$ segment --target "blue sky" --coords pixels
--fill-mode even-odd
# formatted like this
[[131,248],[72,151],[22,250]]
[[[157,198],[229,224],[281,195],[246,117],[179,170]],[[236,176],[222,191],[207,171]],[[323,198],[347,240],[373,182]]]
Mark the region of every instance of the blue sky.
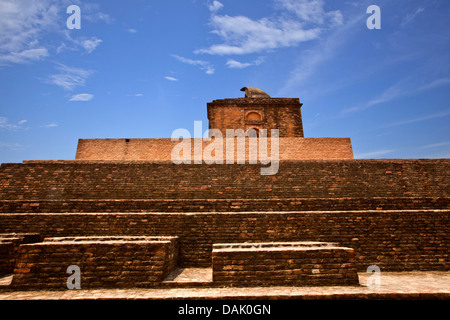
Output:
[[[348,137],[352,139],[354,155],[358,158],[448,158],[450,154],[450,0],[423,1],[404,0],[392,1],[262,0],[222,1],[198,0],[108,1],[0,0],[0,162],[19,162],[23,160],[74,159],[78,138],[168,138],[176,128],[185,128],[193,132],[194,120],[201,120],[207,130],[206,103],[215,99],[243,97],[240,87],[249,86],[261,88],[273,97],[299,97],[301,102],[305,137]],[[369,16],[365,11],[369,5],[378,5],[381,10],[381,29],[368,30],[366,23]],[[73,4],[81,8],[81,29],[68,29],[66,8]]]

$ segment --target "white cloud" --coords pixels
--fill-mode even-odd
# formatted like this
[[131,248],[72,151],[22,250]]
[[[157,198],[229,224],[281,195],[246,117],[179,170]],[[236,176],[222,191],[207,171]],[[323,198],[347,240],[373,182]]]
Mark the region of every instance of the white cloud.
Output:
[[135,94],[136,97],[140,97],[145,95],[141,93],[140,93]]
[[73,45],[71,46],[66,43],[63,42],[57,49],[57,53],[59,53],[63,50],[70,50],[75,51],[79,49],[77,48],[82,48],[89,54],[93,52],[103,41],[103,40],[96,38],[98,37],[93,37],[89,38],[81,37],[78,39],[72,38],[71,34],[68,29],[63,31],[64,35],[68,43],[72,43]]
[[252,65],[251,63],[242,63],[233,59],[228,59],[226,63],[226,64],[229,68],[233,68],[240,69],[248,67]]
[[112,17],[107,14],[100,12],[99,12],[95,14],[98,19],[103,21],[107,23],[111,23],[115,20]]
[[6,117],[0,117],[0,128],[13,131],[23,129],[23,125],[28,121],[26,120],[19,120],[17,124],[11,123],[10,123]]
[[163,77],[167,80],[172,81],[179,81],[179,79],[173,77],[167,76]]
[[380,95],[374,99],[370,100],[365,107],[369,107],[382,103],[390,101],[401,96],[405,94],[405,91],[401,89],[398,85],[393,85],[387,89]]
[[77,94],[72,96],[69,100],[70,101],[89,101],[93,99],[94,95],[92,94],[82,93],[84,94]]
[[310,77],[315,75],[324,63],[332,59],[342,46],[346,44],[352,36],[360,30],[358,26],[365,19],[365,15],[358,15],[346,19],[346,22],[342,26],[338,26],[334,28],[324,36],[318,40],[316,45],[310,50],[303,50],[295,62],[294,61],[295,66],[285,82],[285,85],[280,89],[278,94],[283,95],[289,95],[295,91],[297,95],[299,90],[304,90],[308,83]]
[[246,54],[265,51],[285,47],[295,46],[302,42],[318,38],[324,28],[343,24],[343,17],[340,11],[326,11],[324,8],[324,1],[320,0],[276,0],[279,9],[282,10],[282,14],[277,17],[264,18],[257,20],[253,20],[245,16],[216,15],[215,12],[224,6],[222,4],[215,1],[208,6],[212,13],[210,24],[213,29],[211,32],[217,34],[224,42],[220,44],[215,44],[207,48],[195,50],[195,53],[204,53],[216,55]]
[[383,103],[402,97],[412,95],[428,90],[438,87],[450,84],[450,78],[443,78],[435,80],[425,85],[418,87],[417,88],[417,84],[412,83],[411,78],[406,78],[399,81],[393,85],[389,87],[375,98],[364,104],[343,110],[342,113],[348,113],[360,111],[374,106]]
[[26,49],[19,52],[13,52],[5,53],[0,55],[0,65],[4,65],[12,63],[28,63],[40,60],[45,57],[49,56],[48,50],[45,48],[37,48],[35,49]]
[[93,52],[96,48],[102,41],[101,39],[93,38],[82,41],[81,44],[84,49],[89,53]]
[[432,81],[428,84],[424,85],[417,89],[420,91],[427,90],[442,86],[450,84],[450,78],[443,78]]
[[[0,66],[15,64],[29,63],[41,60],[49,56],[50,54],[48,46],[40,43],[44,35],[51,33],[60,33],[63,29],[69,43],[71,42],[76,45],[75,48],[64,42],[56,49],[57,53],[61,52],[63,49],[74,50],[77,48],[83,48],[87,53],[91,53],[103,41],[94,37],[75,40],[70,37],[65,29],[65,19],[67,19],[66,9],[69,4],[73,4],[74,1],[66,0],[0,0]],[[94,22],[102,20],[108,23],[112,22],[111,16],[98,11],[100,5],[87,3],[82,6],[82,20]]]
[[211,32],[216,34],[224,40],[224,43],[213,45],[206,49],[200,49],[193,52],[198,53],[206,53],[215,55],[246,54],[284,47],[294,46],[301,42],[311,40],[317,38],[320,32],[319,28],[304,30],[299,22],[292,20],[284,20],[274,21],[264,18],[256,21],[244,16],[237,16],[233,17],[226,15],[222,16],[214,15],[211,19],[211,24],[215,29]]
[[[69,0],[0,0],[0,66],[15,64],[29,63],[41,60],[49,56],[50,52],[48,45],[39,43],[47,33],[60,33],[65,27],[65,19],[67,19],[66,9],[69,4],[74,4]],[[102,20],[109,23],[113,20],[106,14],[98,12],[99,5],[92,5],[87,3],[82,6],[82,20],[87,20],[92,22]],[[78,40],[68,39],[76,42],[77,46],[83,48],[86,52],[91,53],[102,41],[92,36],[92,38]],[[63,42],[57,49],[57,53],[64,49],[72,49]]]
[[228,59],[226,63],[226,64],[229,68],[240,69],[245,68],[251,66],[255,66],[259,65],[264,62],[264,58],[260,57],[259,58],[252,62],[247,62],[243,63],[233,59]]
[[0,0],[0,65],[6,65],[16,63],[26,63],[36,61],[48,56],[48,50],[44,46],[40,46],[38,40],[45,31],[56,27],[58,18],[58,3],[52,0],[32,1],[26,1]]
[[221,2],[214,0],[213,2],[208,5],[208,9],[212,12],[215,12],[219,10],[223,7],[223,4]]
[[49,123],[43,126],[41,126],[47,128],[58,127],[58,123]]
[[25,147],[26,146],[16,143],[9,143],[1,142],[0,140],[0,148],[7,148],[16,151],[20,151],[24,149]]
[[388,102],[397,99],[401,97],[407,96],[417,92],[416,88],[412,89],[413,86],[411,77],[407,77],[400,80],[386,89],[374,98],[370,100],[366,103],[361,104],[341,111],[341,114],[347,114],[361,111],[372,107],[379,104]]
[[424,8],[418,8],[415,12],[411,13],[408,13],[404,18],[401,23],[401,26],[404,26],[408,24],[419,14],[425,10]]
[[61,87],[66,90],[72,90],[79,86],[84,86],[87,78],[92,75],[93,71],[85,69],[79,68],[70,67],[62,64],[58,64],[56,68],[60,71],[59,73],[50,75],[45,81],[48,83],[56,85]]
[[446,111],[441,112],[428,115],[424,115],[416,118],[410,119],[405,120],[396,122],[388,126],[395,126],[413,123],[424,121],[432,119],[445,117],[450,116],[450,110],[446,110]]
[[56,48],[56,53],[58,54],[64,50],[70,50],[74,51],[77,49],[67,46],[67,44],[63,42]]
[[[92,23],[103,22],[107,22],[105,23],[110,24],[114,22],[114,20],[111,16],[106,13],[100,11],[101,7],[99,3],[93,2],[88,2],[84,1],[80,7],[81,7],[82,13],[82,21],[84,20],[88,21]],[[76,2],[81,2],[78,0],[67,0],[65,0],[70,2],[65,6],[66,8],[68,4],[78,4]]]
[[320,0],[277,0],[277,3],[283,8],[296,14],[301,20],[305,22],[309,22],[319,24],[323,24],[327,22],[331,22],[334,24],[343,24],[343,18],[341,13],[339,10],[326,12],[324,8],[324,1]]
[[177,55],[173,55],[171,56],[177,59],[177,60],[186,64],[187,64],[200,67],[200,69],[205,71],[205,73],[210,75],[213,74],[214,74],[215,70],[213,66],[210,63],[210,62],[202,60],[196,60],[185,58]]
[[137,33],[137,30],[132,28],[130,28],[126,30],[130,33]]
[[448,142],[443,142],[431,144],[423,146],[422,148],[427,148],[425,149],[432,148],[439,148],[441,147],[450,146],[450,141],[446,141]]
[[114,19],[109,15],[105,13],[101,12],[92,12],[99,9],[99,5],[93,4],[89,4],[85,3],[84,2],[83,7],[82,19],[84,19],[88,21],[93,23],[101,21],[105,22],[108,24],[114,23]]

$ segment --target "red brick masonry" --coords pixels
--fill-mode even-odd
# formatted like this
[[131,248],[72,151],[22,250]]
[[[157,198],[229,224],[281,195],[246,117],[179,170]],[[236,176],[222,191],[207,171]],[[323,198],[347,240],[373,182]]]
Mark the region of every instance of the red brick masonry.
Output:
[[152,287],[161,282],[176,266],[178,250],[177,239],[172,237],[116,237],[85,237],[53,238],[45,239],[44,242],[21,245],[18,250],[12,285],[13,289],[58,289],[63,290],[67,289],[67,280],[70,275],[66,272],[68,266],[75,265],[80,268],[81,278],[81,285],[83,289],[102,288]]
[[226,129],[242,129],[246,131],[251,128],[268,130],[269,134],[271,129],[279,129],[279,137],[304,137],[301,112],[301,104],[298,98],[237,98],[235,99],[220,99],[207,103],[207,114],[210,128],[218,129],[225,135]]
[[359,285],[354,256],[354,250],[350,248],[339,247],[334,244],[322,242],[274,242],[270,243],[248,243],[226,244],[213,244],[212,259],[213,279],[214,283],[230,286],[286,285],[298,286],[337,285]]
[[14,269],[15,261],[18,249],[21,244],[33,243],[42,241],[43,239],[39,234],[17,233],[12,234],[10,233],[4,234],[0,233],[0,275],[11,273]]
[[[76,160],[136,160],[159,161],[172,161],[171,155],[172,149],[181,141],[173,141],[167,138],[160,139],[79,139],[76,156]],[[353,153],[350,138],[279,138],[279,160],[318,159],[353,159]],[[211,142],[203,139],[202,147],[203,151]],[[248,163],[248,155],[249,145],[247,137],[246,142],[246,158]],[[194,159],[193,138],[191,145],[192,159]],[[268,139],[268,149],[270,153],[270,139]],[[226,149],[226,142],[223,143],[224,153]],[[225,152],[222,158],[226,161]]]
[[1,164],[0,172],[0,233],[37,233],[45,237],[130,235],[179,236],[179,267],[211,267],[213,243],[317,241],[334,242],[341,246],[354,248],[356,268],[364,272],[369,265],[377,265],[384,271],[427,270],[449,271],[449,245],[448,238],[450,203],[449,199],[450,159],[404,160],[313,160],[281,161],[278,174],[271,176],[260,176],[260,165],[176,165],[170,162],[123,161],[32,161],[19,164]]
[[316,241],[339,243],[339,246],[354,248],[357,270],[364,272],[369,265],[377,265],[384,271],[430,270],[443,271],[450,269],[448,237],[450,210],[444,210],[342,211],[271,212],[237,213],[54,213],[0,214],[0,232],[35,232],[47,237],[128,235],[177,236],[179,240],[179,254],[178,263],[180,267],[211,267],[213,243],[269,242]]
[[[261,176],[259,165],[242,164],[226,165],[190,165],[155,162],[89,161],[32,161],[21,164],[2,164],[0,168],[0,203],[8,207],[6,200],[35,200],[38,207],[39,201],[58,200],[68,201],[79,200],[158,200],[200,200],[235,199],[239,201],[257,199],[265,200],[306,199],[322,201],[345,199],[365,199],[388,198],[410,199],[420,205],[420,199],[434,199],[440,209],[450,208],[449,202],[450,190],[450,159],[410,160],[313,160],[281,161],[277,175]],[[347,210],[368,209],[363,201],[359,201],[362,207],[356,207],[348,203]],[[401,210],[407,201],[397,202]],[[15,212],[28,212],[18,208]],[[265,207],[258,208],[265,211]]]

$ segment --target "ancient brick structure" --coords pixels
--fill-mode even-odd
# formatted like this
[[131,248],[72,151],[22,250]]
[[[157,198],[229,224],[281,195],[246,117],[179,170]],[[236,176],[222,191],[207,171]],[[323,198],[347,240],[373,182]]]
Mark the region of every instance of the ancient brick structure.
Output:
[[20,233],[6,233],[4,234],[0,234],[0,275],[11,273],[14,269],[17,252],[20,245],[25,244],[40,242],[44,239],[40,234]]
[[[260,175],[261,163],[225,164],[173,164],[170,153],[178,142],[170,139],[85,139],[79,141],[76,159],[69,161],[30,161],[0,165],[0,275],[14,272],[13,287],[31,289],[48,288],[65,290],[66,268],[75,261],[82,269],[82,288],[99,287],[158,286],[173,268],[216,268],[215,281],[206,285],[252,285],[355,284],[354,271],[366,271],[368,265],[378,265],[382,271],[429,270],[450,270],[448,234],[450,205],[450,159],[398,159],[388,160],[354,159],[349,138],[304,138],[299,99],[271,98],[256,90],[246,88],[246,98],[216,100],[208,104],[209,127],[217,129],[279,129],[279,168],[275,175]],[[260,246],[268,242],[293,243],[304,242],[335,242],[333,250],[321,248],[308,257],[302,248],[273,248],[270,259],[260,250],[219,250],[218,243],[230,248],[237,244]],[[212,142],[206,139],[189,139],[203,150]],[[131,258],[128,252],[148,252]],[[317,268],[304,262],[312,258]]]
[[31,289],[36,288],[61,289],[66,287],[68,275],[67,267],[75,265],[83,272],[82,285],[84,289],[101,288],[152,287],[161,282],[176,266],[178,251],[178,245],[177,238],[171,237],[116,237],[76,237],[50,238],[38,243],[21,245],[17,254],[12,287],[16,289]]
[[[164,162],[171,162],[171,150],[180,142],[167,139],[79,139],[76,155],[76,160],[107,160],[130,161],[141,160],[139,161]],[[353,159],[353,153],[350,138],[279,138],[279,160],[300,160],[315,159],[319,160],[332,159]],[[203,151],[212,142],[205,139],[195,139],[200,142]],[[247,137],[245,153],[246,161],[248,163],[248,150],[249,140]],[[267,140],[269,153],[271,149],[271,139]],[[224,142],[223,159],[225,158],[226,141]],[[194,159],[194,147],[191,150],[191,159]],[[192,147],[194,144],[194,139],[190,139]]]
[[[72,213],[0,213],[0,224],[1,232],[21,232],[25,231],[39,233],[46,237],[130,235],[175,236],[179,238],[179,248],[178,265],[182,267],[211,267],[212,248],[213,244],[220,243],[312,241],[335,242],[342,246],[355,249],[357,271],[365,271],[369,265],[378,265],[383,271],[423,270],[448,270],[450,266],[448,258],[448,232],[449,220],[448,201],[445,209],[389,210],[354,210],[350,204],[347,210],[333,210],[329,208],[315,211],[281,211],[265,212],[264,209],[255,209],[251,212],[196,212],[179,212],[184,209],[181,203],[177,212],[139,212],[95,213],[91,211]],[[235,201],[229,205],[239,206],[239,201]],[[122,200],[114,200],[119,206]],[[93,200],[94,205],[102,200]]]
[[225,244],[213,244],[212,256],[213,281],[221,285],[252,286],[272,284],[277,285],[281,283],[294,286],[339,285],[358,285],[354,254],[354,250],[350,248],[338,247],[334,244],[321,242],[295,242],[281,243],[250,243]]
[[[246,133],[252,128],[257,136],[262,128],[267,130],[267,136],[271,137],[271,129],[278,129],[279,138],[279,160],[319,159],[352,159],[353,155],[350,138],[304,138],[301,111],[301,104],[298,98],[271,98],[263,95],[258,98],[242,98],[217,100],[207,103],[207,114],[209,122],[209,129],[216,129],[220,131],[224,139],[227,135],[227,130],[231,130],[238,134],[240,129],[242,133]],[[180,142],[170,139],[80,139],[78,145],[76,156],[76,160],[135,160],[158,161],[172,161],[171,155],[172,149]],[[206,139],[195,139],[201,146],[202,153],[212,141]],[[246,142],[246,158],[248,161],[249,144],[247,137]],[[223,154],[225,159],[227,141],[224,141]],[[194,159],[195,148],[191,148],[191,159]],[[194,139],[191,139],[191,144],[194,145]],[[269,139],[269,151],[271,147]]]
[[271,129],[279,129],[279,137],[303,137],[303,130],[301,113],[300,109],[302,105],[298,99],[286,98],[239,98],[237,99],[231,99],[215,100],[207,104],[207,111],[210,129],[218,129],[225,134],[227,129],[242,129],[246,131],[250,129],[256,129],[257,132],[261,129],[267,129],[269,134]]
[[3,164],[0,178],[4,186],[0,191],[0,212],[98,212],[113,211],[117,212],[198,211],[287,211],[304,210],[425,209],[444,209],[449,207],[448,189],[450,159],[430,159],[426,160],[319,160],[281,161],[278,174],[271,176],[261,176],[258,165],[245,164],[239,165],[176,165],[168,162],[66,161],[35,161],[18,164]]

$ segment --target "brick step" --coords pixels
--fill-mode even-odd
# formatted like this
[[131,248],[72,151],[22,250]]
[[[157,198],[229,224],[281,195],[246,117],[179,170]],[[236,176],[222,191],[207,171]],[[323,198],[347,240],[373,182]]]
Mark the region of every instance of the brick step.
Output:
[[336,199],[330,198],[320,199],[302,198],[278,199],[133,199],[89,199],[49,200],[0,200],[0,213],[9,213],[22,212],[27,213],[90,212],[210,212],[243,212],[247,211],[260,212],[283,211],[329,211],[352,210],[402,210],[425,209],[450,209],[450,198],[388,198],[340,198]]
[[281,161],[278,173],[272,176],[262,176],[257,165],[175,165],[170,163],[126,162],[85,162],[69,161],[29,162],[21,164],[2,164],[0,168],[0,199],[8,200],[33,199],[103,199],[198,198],[258,198],[262,199],[277,198],[333,198],[356,197],[449,197],[450,160],[446,159],[429,160],[372,160],[310,161]]
[[183,212],[98,213],[53,213],[47,214],[23,213],[0,214],[0,233],[38,233],[44,237],[105,236],[179,236],[179,255],[177,266],[184,268],[211,267],[211,255],[212,245],[221,243],[314,241],[333,242],[355,250],[358,271],[365,272],[369,265],[377,265],[384,271],[421,270],[449,270],[448,247],[448,230],[450,210],[401,210],[317,211],[269,212],[263,210],[252,212]]
[[[366,194],[362,188],[359,192],[342,192],[336,193],[327,190],[333,189],[325,186],[321,192],[314,193],[303,190],[296,190],[291,187],[286,188],[276,187],[256,189],[252,189],[240,188],[235,186],[219,187],[208,189],[202,187],[197,189],[195,186],[179,188],[161,185],[158,189],[151,189],[139,188],[135,186],[136,190],[130,190],[116,185],[114,190],[99,189],[95,187],[91,188],[87,187],[83,190],[78,191],[75,186],[67,186],[61,187],[53,187],[31,191],[26,189],[22,190],[11,190],[5,191],[0,196],[0,200],[22,200],[71,199],[116,199],[120,200],[127,199],[206,199],[225,199],[229,198],[240,199],[278,199],[301,198],[358,198],[365,197],[369,198],[378,197],[409,197],[414,198],[441,197],[438,192],[436,195],[420,192],[387,192],[373,196]],[[161,190],[173,190],[171,191],[159,191]]]
[[210,287],[213,285],[212,278],[212,268],[175,268],[157,287],[172,288],[200,287]]

